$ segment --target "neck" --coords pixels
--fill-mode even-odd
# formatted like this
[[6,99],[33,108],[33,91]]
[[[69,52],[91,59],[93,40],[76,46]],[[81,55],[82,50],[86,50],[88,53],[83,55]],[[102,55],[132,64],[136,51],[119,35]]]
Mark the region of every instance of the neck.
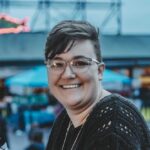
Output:
[[86,120],[93,108],[99,100],[100,100],[106,96],[110,94],[110,93],[104,90],[103,89],[100,95],[100,96],[97,97],[95,101],[91,101],[93,102],[89,104],[87,104],[83,107],[79,109],[66,109],[69,116],[71,120],[73,125],[75,126],[73,127],[77,127],[85,123]]

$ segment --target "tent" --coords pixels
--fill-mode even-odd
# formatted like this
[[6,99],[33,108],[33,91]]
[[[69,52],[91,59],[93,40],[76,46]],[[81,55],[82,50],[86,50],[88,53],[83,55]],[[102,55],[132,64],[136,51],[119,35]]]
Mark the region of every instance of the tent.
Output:
[[[7,79],[6,81],[6,85],[9,86],[14,85],[18,85],[32,87],[46,87],[48,86],[48,82],[47,71],[45,66],[39,66],[27,71],[25,71],[14,76]],[[113,83],[122,83],[126,84],[130,83],[130,78],[122,74],[117,73],[113,71],[106,69],[104,72],[103,83],[108,83],[106,82]]]
[[113,83],[117,82],[124,83],[128,83],[126,84],[130,83],[130,78],[127,76],[123,74],[119,73],[106,69],[104,72],[103,82],[105,83],[106,82],[113,82]]
[[104,72],[102,83],[105,89],[110,90],[118,91],[127,90],[129,89],[131,83],[131,79],[127,76],[123,74],[119,73],[106,69]]
[[[7,79],[6,81],[6,85],[9,87],[34,87],[32,88],[37,87],[47,88],[48,86],[48,82],[47,71],[45,66],[39,66],[27,71],[25,71]],[[129,85],[131,81],[130,82],[130,78],[122,74],[117,73],[113,71],[106,69],[104,72],[104,76],[102,82],[105,88],[108,89],[123,90],[121,89],[125,86],[123,85]],[[13,89],[14,91],[14,88]]]
[[7,79],[5,83],[6,83],[6,86],[17,86],[32,87],[47,87],[48,85],[47,73],[46,73],[47,71],[45,66],[39,66],[37,67],[36,67],[30,70],[25,71],[14,76]]

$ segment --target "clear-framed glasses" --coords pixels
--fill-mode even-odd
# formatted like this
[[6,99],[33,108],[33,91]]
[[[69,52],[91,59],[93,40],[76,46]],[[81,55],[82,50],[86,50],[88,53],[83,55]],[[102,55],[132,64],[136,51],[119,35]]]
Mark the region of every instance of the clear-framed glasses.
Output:
[[86,57],[81,56],[83,57],[76,57],[69,61],[66,61],[60,58],[56,58],[51,60],[48,60],[45,62],[48,68],[49,70],[50,68],[50,71],[54,72],[52,73],[60,74],[64,71],[67,65],[69,65],[70,69],[75,73],[79,73],[82,72],[80,73],[87,71],[90,66],[94,63],[97,63],[95,64],[99,65],[104,63],[101,63],[95,59]]

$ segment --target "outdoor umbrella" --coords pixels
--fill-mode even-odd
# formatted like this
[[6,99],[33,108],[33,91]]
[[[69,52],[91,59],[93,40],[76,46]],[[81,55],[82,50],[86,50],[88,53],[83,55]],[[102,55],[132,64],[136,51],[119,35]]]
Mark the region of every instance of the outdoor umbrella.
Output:
[[115,90],[120,91],[124,89],[124,86],[129,86],[131,83],[131,79],[127,76],[123,74],[119,73],[106,69],[105,69],[102,82],[104,87],[105,88],[109,90]]
[[[27,71],[25,71],[23,72],[7,79],[6,81],[6,85],[10,87],[10,86],[14,86],[31,87],[48,87],[48,82],[47,71],[45,66],[39,66]],[[120,90],[122,89],[124,85],[129,85],[131,81],[130,78],[122,74],[118,73],[115,72],[107,69],[105,69],[103,78],[102,82],[104,86],[107,89],[116,89]]]
[[130,83],[130,78],[127,76],[123,74],[119,73],[106,69],[105,69],[104,73],[103,77],[104,75],[103,80],[103,82],[115,82],[126,83]]
[[34,68],[23,72],[16,75],[7,79],[5,83],[6,83],[7,86],[17,86],[32,87],[46,87],[48,86],[47,71],[45,66],[37,66],[39,67],[34,67]]

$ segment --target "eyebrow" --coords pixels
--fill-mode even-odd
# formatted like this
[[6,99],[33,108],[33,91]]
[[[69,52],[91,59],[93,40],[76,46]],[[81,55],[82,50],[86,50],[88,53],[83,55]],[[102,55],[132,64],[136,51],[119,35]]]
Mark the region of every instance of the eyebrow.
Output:
[[[74,56],[72,59],[85,58],[87,57],[82,55],[76,55],[78,56]],[[53,58],[55,59],[53,60],[63,60],[61,57],[57,56]]]
[[80,55],[76,55],[78,56],[74,56],[73,59],[84,58],[86,58],[86,56]]
[[53,60],[63,60],[61,57],[57,56],[52,59]]

